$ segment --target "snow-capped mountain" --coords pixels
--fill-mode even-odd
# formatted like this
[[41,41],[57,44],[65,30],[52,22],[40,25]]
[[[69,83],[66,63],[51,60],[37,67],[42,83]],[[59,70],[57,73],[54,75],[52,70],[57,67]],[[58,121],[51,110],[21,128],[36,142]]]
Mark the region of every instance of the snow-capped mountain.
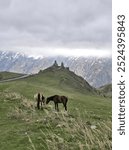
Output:
[[85,78],[91,85],[95,87],[99,87],[103,85],[111,83],[112,77],[112,59],[108,57],[107,58],[89,57],[86,58],[82,57],[76,58],[78,57],[65,57],[61,56],[49,57],[37,57],[27,56],[23,54],[13,52],[5,51],[0,51],[0,71],[8,71],[22,73],[36,73],[40,71],[38,70],[42,70],[52,65],[55,60],[57,60],[57,64],[58,62],[59,66],[61,62],[64,62],[64,65],[68,67],[78,75],[79,75]]

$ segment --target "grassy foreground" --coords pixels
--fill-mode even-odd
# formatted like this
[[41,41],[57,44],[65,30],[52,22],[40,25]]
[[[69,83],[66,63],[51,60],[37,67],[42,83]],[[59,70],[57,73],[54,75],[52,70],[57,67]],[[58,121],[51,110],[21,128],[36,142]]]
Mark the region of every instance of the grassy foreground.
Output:
[[48,150],[102,150],[111,149],[111,119],[110,112],[106,119],[106,114],[99,115],[105,110],[98,110],[98,114],[93,111],[85,110],[81,111],[81,108],[76,107],[69,109],[66,113],[60,105],[61,111],[59,112],[55,112],[52,104],[48,105],[49,106],[44,106],[43,110],[39,110],[35,109],[35,102],[28,99],[27,98],[16,93],[2,92],[0,95],[1,99],[0,112],[0,137],[1,141],[0,144],[1,150],[26,150],[24,149],[39,150],[41,149]]
[[[64,82],[64,78],[68,77],[60,75],[62,79],[57,78],[56,76],[50,79],[47,72],[47,76],[40,75],[36,77],[32,77],[27,79],[5,83],[0,84],[0,150],[111,150],[112,141],[111,120],[111,99],[107,97],[103,97],[90,93],[84,90],[81,91],[81,85],[77,87],[74,81],[74,86],[70,86],[64,83],[61,86],[61,81]],[[44,105],[43,109],[38,110],[35,108],[36,104],[35,100],[33,99],[33,95],[39,91],[45,93],[45,97],[56,94],[63,95],[67,95],[69,99],[68,104],[68,110],[66,113],[61,103],[59,106],[60,112],[56,112],[54,109],[54,106],[52,102],[48,105]],[[70,81],[72,83],[72,77]],[[76,89],[79,87],[80,89]]]

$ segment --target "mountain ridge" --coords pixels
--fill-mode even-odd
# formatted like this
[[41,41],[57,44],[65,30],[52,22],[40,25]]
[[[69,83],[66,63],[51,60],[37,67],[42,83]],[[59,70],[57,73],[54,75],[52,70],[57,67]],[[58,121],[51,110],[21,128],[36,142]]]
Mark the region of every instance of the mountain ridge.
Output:
[[59,82],[59,86],[69,85],[69,86],[73,88],[74,87],[75,89],[79,89],[82,93],[83,89],[84,91],[87,90],[89,92],[94,93],[96,92],[95,88],[92,87],[83,77],[76,75],[73,71],[69,70],[69,68],[64,66],[62,62],[61,66],[59,66],[56,62],[55,60],[55,63],[51,66],[44,70],[40,70],[38,74],[36,75],[44,75],[48,73],[49,75],[52,74],[52,78],[56,79],[56,77],[58,78]]
[[39,57],[35,58],[30,55],[30,56],[25,55],[20,53],[0,51],[0,71],[8,71],[21,73],[26,74],[34,73],[38,73],[39,70],[43,70],[52,65],[55,60],[57,60],[58,64],[61,64],[61,62],[64,62],[64,65],[68,67],[74,72],[78,75],[81,76],[91,84],[92,86],[97,87],[103,86],[103,85],[111,83],[112,77],[111,69],[112,63],[112,61],[110,57],[105,58],[91,57],[86,58],[82,57],[66,57],[62,56],[48,57]]

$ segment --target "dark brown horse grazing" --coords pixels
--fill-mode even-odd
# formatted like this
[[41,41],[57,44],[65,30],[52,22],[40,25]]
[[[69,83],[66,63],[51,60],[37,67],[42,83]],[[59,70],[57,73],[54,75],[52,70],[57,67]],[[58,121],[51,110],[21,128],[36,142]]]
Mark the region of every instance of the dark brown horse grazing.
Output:
[[55,105],[55,110],[59,111],[58,104],[59,103],[63,103],[64,106],[66,111],[67,111],[67,106],[68,98],[65,96],[53,95],[55,96],[48,97],[46,101],[46,105],[47,104],[51,101],[53,101]]

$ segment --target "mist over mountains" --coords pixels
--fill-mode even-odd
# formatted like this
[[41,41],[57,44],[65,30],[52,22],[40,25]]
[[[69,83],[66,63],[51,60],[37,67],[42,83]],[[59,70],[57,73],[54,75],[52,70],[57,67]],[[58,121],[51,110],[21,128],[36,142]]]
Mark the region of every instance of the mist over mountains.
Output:
[[70,70],[81,76],[93,86],[95,87],[99,87],[112,82],[112,59],[109,57],[66,57],[62,56],[44,57],[37,57],[37,58],[30,55],[30,56],[25,55],[20,53],[11,52],[7,51],[0,51],[0,71],[6,71],[22,73],[30,74],[31,73],[36,73],[40,71],[38,70],[42,70],[45,69],[53,64],[55,60],[56,60],[59,65],[60,65],[62,61],[67,68],[68,66]]

